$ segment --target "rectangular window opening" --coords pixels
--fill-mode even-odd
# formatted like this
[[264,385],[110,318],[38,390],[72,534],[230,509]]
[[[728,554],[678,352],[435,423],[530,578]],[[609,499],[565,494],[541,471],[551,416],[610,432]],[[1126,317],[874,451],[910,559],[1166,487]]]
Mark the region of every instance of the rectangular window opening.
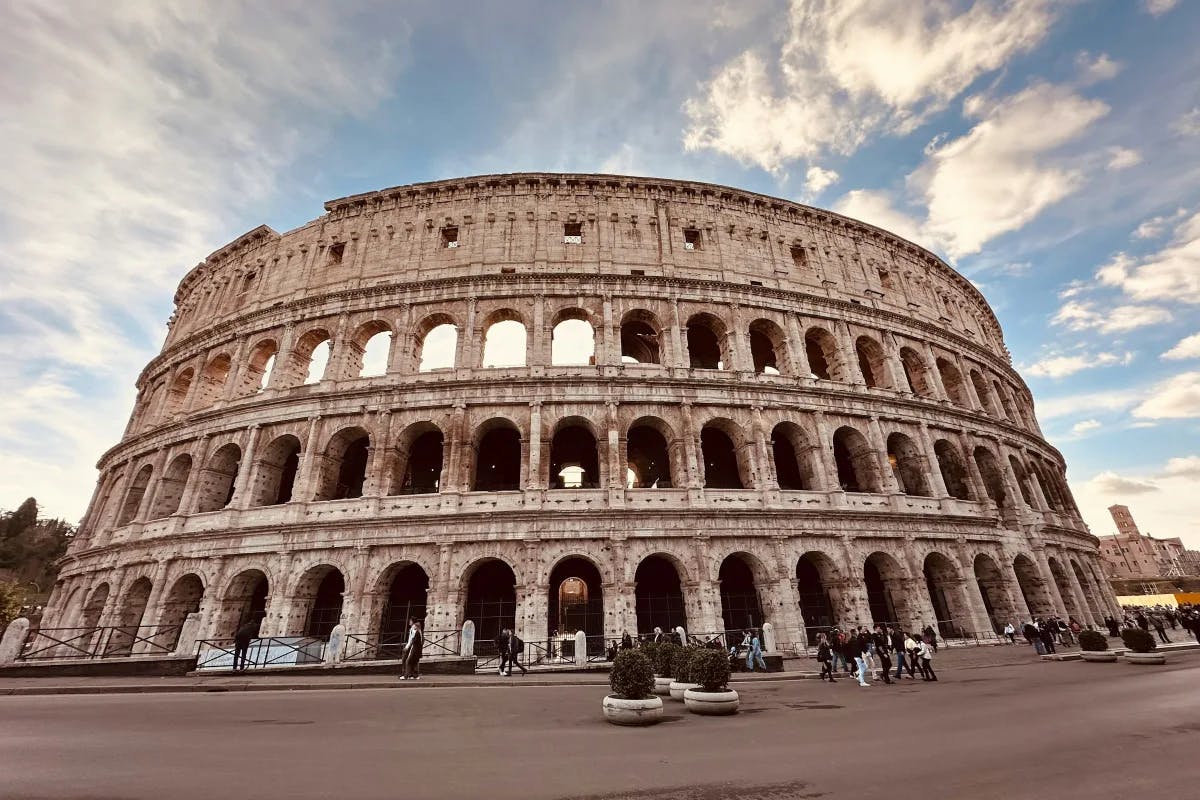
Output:
[[241,289],[241,293],[246,293],[252,288],[256,275],[257,274],[252,272],[244,276]]
[[697,250],[701,249],[701,235],[698,229],[689,228],[683,230],[684,240],[684,250]]
[[763,282],[762,281],[750,280],[749,282],[751,286],[755,286],[759,287],[763,286]]
[[457,226],[449,226],[441,228],[441,236],[442,242],[445,248],[457,248],[459,245],[459,232]]
[[340,264],[343,260],[345,248],[345,243],[338,242],[329,246],[328,251],[328,262],[331,264]]
[[510,266],[500,268],[502,274],[515,274],[517,268]]
[[803,247],[799,245],[792,246],[790,251],[794,266],[799,267],[804,267],[807,263],[807,254]]
[[563,240],[565,244],[573,244],[577,245],[582,244],[582,223],[564,223],[564,235]]
[[893,289],[894,285],[890,273],[886,270],[879,269],[878,274],[881,286],[886,289]]

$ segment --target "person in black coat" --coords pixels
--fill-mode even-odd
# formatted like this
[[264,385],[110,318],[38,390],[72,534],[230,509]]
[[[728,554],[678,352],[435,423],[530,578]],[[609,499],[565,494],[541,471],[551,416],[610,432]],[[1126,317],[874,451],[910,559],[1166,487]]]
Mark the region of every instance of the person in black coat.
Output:
[[520,669],[523,676],[527,674],[527,670],[520,662],[520,658],[523,652],[524,644],[522,640],[516,635],[515,631],[510,631],[507,639],[508,649],[508,668],[505,674],[511,677],[511,670],[514,665]]
[[504,675],[508,666],[509,656],[509,631],[506,629],[501,629],[495,639],[495,647],[500,659],[498,671],[498,675]]
[[893,682],[890,675],[892,663],[891,656],[892,647],[890,638],[885,627],[881,624],[876,626],[873,638],[876,656],[879,659],[882,679],[887,685]]
[[402,655],[403,672],[402,680],[419,679],[419,663],[423,650],[423,631],[421,621],[415,619],[410,622],[409,634]]
[[234,658],[233,667],[234,671],[243,671],[246,667],[248,650],[252,641],[258,637],[261,620],[257,619],[251,619],[239,627],[235,633],[234,642]]
[[1056,652],[1055,647],[1055,640],[1053,628],[1055,627],[1052,622],[1048,622],[1041,627],[1040,637],[1047,654],[1053,654]]
[[821,666],[821,672],[820,676],[823,681],[827,678],[832,683],[837,681],[834,678],[832,667],[832,649],[825,634],[821,633],[818,638],[817,659]]

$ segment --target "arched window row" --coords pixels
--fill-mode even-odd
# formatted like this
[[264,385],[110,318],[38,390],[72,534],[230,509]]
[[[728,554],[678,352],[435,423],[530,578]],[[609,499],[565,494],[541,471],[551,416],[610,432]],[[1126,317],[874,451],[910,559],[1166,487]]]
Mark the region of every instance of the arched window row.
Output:
[[846,384],[887,390],[959,406],[1036,432],[1031,400],[1025,391],[978,364],[897,334],[855,328],[832,320],[803,322],[796,316],[760,317],[740,326],[729,325],[720,315],[707,311],[679,315],[679,331],[664,323],[664,313],[637,307],[614,316],[610,329],[596,310],[571,306],[532,316],[541,319],[537,330],[529,312],[505,306],[466,316],[470,323],[446,313],[428,314],[400,328],[375,317],[355,325],[319,323],[249,339],[189,363],[141,392],[133,426],[139,430],[224,401],[251,396],[269,389],[285,390],[332,381],[429,373],[463,367],[498,369],[530,366],[573,367],[608,365],[677,367]]

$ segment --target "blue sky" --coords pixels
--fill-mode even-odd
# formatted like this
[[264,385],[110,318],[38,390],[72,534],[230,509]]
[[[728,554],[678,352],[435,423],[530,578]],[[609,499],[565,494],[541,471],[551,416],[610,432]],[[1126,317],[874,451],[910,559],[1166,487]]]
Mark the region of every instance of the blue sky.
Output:
[[627,173],[713,181],[836,209],[900,233],[938,252],[979,285],[998,313],[1015,363],[1033,389],[1044,432],[1066,455],[1071,483],[1094,533],[1111,532],[1106,505],[1127,502],[1144,530],[1200,546],[1200,47],[1200,3],[1153,0],[1095,2],[906,0],[884,14],[878,1],[806,2],[378,3],[123,2],[76,4],[7,0],[0,9],[0,142],[7,156],[0,187],[0,340],[7,355],[0,368],[0,508],[34,494],[50,513],[77,520],[93,491],[95,458],[119,439],[132,404],[134,378],[160,345],[177,280],[205,255],[262,222],[283,231],[318,216],[326,199],[398,184],[480,173],[545,170]]

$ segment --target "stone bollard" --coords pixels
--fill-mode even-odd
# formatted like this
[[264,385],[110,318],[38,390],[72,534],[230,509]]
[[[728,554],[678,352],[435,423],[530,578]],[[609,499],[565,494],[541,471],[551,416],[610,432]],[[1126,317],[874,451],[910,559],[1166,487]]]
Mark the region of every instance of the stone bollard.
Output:
[[327,666],[341,662],[344,655],[346,640],[346,630],[345,626],[339,623],[332,630],[325,648],[324,663]]
[[31,623],[28,618],[20,617],[12,621],[5,630],[3,636],[0,640],[0,665],[9,664],[15,661],[20,654],[25,643]]
[[764,622],[762,626],[762,647],[765,652],[775,653],[777,649],[777,643],[776,634],[773,625],[768,622]]
[[190,656],[194,654],[201,622],[201,615],[197,612],[192,612],[187,615],[181,627],[179,636],[175,647],[172,653],[173,656]]
[[575,635],[575,663],[577,667],[586,667],[587,661],[587,637],[585,631],[578,631]]
[[463,623],[460,641],[459,655],[465,657],[470,657],[474,656],[475,635],[475,626],[472,620],[468,620]]

